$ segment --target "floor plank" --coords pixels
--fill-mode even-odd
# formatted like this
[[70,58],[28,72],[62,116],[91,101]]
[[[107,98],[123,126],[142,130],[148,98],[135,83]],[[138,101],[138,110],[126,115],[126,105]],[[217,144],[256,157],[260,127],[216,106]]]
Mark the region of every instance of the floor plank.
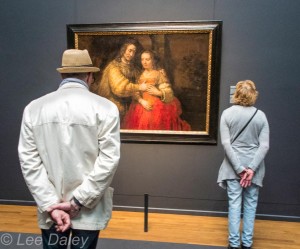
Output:
[[[149,219],[148,232],[144,232],[144,217],[142,212],[114,211],[112,218],[106,230],[102,231],[100,237],[104,238],[134,240],[139,240],[163,242],[186,243],[202,245],[221,246],[227,246],[227,219],[222,217],[197,216],[187,215],[153,213],[149,213]],[[254,249],[279,248],[300,249],[300,222],[294,222],[256,220],[255,226]],[[32,206],[0,205],[0,231],[4,232],[27,233],[39,234],[40,231],[37,225],[36,216],[36,208]]]

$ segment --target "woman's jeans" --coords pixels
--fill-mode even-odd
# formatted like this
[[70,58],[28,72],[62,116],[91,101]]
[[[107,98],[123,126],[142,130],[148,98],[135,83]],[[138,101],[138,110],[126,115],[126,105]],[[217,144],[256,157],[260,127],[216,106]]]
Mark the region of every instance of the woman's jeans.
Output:
[[239,233],[240,226],[241,216],[242,202],[243,204],[243,218],[242,239],[242,243],[244,246],[251,247],[253,242],[254,224],[257,205],[258,201],[259,187],[254,184],[246,188],[241,187],[239,180],[227,180],[227,192],[229,203],[228,225],[229,233],[229,243],[231,247],[240,247],[240,231]]
[[56,231],[54,226],[53,226],[48,230],[42,229],[42,231],[43,249],[67,249],[69,244],[71,249],[95,249],[97,245],[99,233],[99,231],[89,230],[82,230],[70,229],[62,233]]

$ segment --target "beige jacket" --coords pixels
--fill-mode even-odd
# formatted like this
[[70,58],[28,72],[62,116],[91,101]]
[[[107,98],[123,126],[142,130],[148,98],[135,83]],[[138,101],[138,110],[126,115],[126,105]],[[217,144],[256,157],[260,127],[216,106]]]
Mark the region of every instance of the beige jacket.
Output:
[[73,229],[100,230],[105,228],[111,216],[113,191],[109,186],[118,165],[120,154],[119,114],[116,106],[109,101],[92,93],[83,84],[72,82],[63,85],[56,91],[31,102],[24,110],[18,149],[22,172],[29,189],[35,200],[38,207],[38,222],[41,229],[48,229],[52,223],[46,209],[53,204],[69,200],[74,196],[84,206],[77,217],[72,220]]

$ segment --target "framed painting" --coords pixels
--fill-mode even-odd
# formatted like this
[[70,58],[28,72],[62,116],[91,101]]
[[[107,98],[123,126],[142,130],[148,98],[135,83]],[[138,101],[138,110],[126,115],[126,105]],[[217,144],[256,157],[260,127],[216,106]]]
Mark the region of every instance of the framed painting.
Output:
[[221,38],[222,21],[195,21],[191,22],[153,22],[131,23],[91,24],[81,24],[67,25],[67,38],[68,48],[88,49],[94,65],[100,67],[100,72],[95,75],[95,81],[90,90],[95,93],[110,100],[116,104],[120,111],[121,137],[122,142],[157,143],[216,144],[218,131],[219,80],[220,76]]

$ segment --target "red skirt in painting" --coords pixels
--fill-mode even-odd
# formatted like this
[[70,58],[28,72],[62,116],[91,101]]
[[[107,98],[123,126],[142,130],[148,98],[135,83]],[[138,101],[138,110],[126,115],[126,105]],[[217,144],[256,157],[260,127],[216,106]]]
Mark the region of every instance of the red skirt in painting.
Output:
[[150,130],[159,130],[182,131],[190,131],[191,129],[190,125],[185,121],[180,118],[182,112],[181,105],[179,101],[176,97],[169,103],[162,102],[160,98],[151,95],[146,92],[143,95],[143,99],[147,101],[152,104],[152,110],[148,111],[138,102],[133,102],[130,106],[129,110],[125,116],[121,126],[122,129]]

